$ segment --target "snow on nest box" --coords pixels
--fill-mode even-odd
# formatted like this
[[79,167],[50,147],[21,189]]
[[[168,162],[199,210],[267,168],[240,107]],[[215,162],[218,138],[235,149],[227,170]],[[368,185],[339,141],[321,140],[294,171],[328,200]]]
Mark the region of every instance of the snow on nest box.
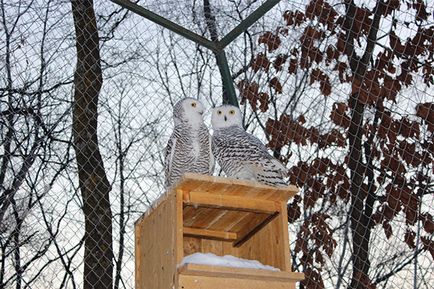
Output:
[[180,266],[187,264],[196,264],[216,266],[221,266],[239,268],[246,268],[266,270],[273,271],[280,271],[280,269],[267,265],[265,265],[260,262],[256,260],[252,260],[240,258],[231,255],[219,256],[212,253],[194,253],[183,258],[182,263],[181,261]]

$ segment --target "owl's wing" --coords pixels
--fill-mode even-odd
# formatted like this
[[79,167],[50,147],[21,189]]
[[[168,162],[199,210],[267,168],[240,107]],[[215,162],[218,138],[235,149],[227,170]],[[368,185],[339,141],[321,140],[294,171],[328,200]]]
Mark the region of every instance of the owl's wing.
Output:
[[281,173],[283,177],[287,172],[287,168],[269,153],[267,148],[266,147],[259,139],[252,135],[248,133],[246,133],[246,137],[248,138],[250,144],[251,144],[254,148],[255,146],[254,155],[257,159],[261,160],[261,165],[264,169],[265,170],[270,170]]
[[176,144],[176,139],[173,134],[169,139],[165,149],[165,183],[167,188],[170,184],[170,178],[172,169],[172,165]]
[[208,148],[209,158],[209,174],[212,176],[214,172],[215,166],[215,159],[213,154],[212,143],[212,136],[210,135],[208,135],[209,149]]
[[265,145],[256,137],[249,133],[245,132],[246,137],[251,145],[257,148],[257,152],[265,156],[267,156],[271,157],[271,155],[269,154],[267,149]]

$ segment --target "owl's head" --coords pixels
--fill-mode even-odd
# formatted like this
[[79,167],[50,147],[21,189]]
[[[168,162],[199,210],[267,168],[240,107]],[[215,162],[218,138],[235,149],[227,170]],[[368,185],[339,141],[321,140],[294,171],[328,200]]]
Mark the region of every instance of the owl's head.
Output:
[[230,105],[223,105],[213,109],[212,114],[212,123],[213,129],[225,128],[228,127],[233,126],[237,126],[242,127],[242,117],[240,109],[238,107]]
[[202,103],[196,99],[192,98],[184,98],[176,103],[173,109],[173,113],[175,125],[179,124],[183,122],[186,122],[190,124],[199,124],[203,123],[203,119],[204,107]]

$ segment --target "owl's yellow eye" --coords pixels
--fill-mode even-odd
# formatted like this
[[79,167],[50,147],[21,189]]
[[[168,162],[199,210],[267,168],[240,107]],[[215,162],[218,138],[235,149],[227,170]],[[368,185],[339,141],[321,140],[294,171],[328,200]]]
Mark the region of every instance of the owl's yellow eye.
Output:
[[195,102],[191,103],[192,108],[193,107],[196,107],[198,105],[196,104],[198,103]]
[[218,115],[221,115],[222,113],[223,112],[219,110],[217,111]]
[[229,114],[234,115],[235,114],[235,110],[231,110],[230,109]]

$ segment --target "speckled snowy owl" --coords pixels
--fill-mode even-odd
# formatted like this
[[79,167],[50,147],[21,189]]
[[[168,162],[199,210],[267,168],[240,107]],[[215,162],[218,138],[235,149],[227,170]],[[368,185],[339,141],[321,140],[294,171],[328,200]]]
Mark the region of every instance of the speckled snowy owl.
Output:
[[168,187],[176,183],[184,173],[188,172],[195,173],[206,174],[211,175],[214,169],[214,161],[211,150],[211,138],[207,128],[204,123],[203,119],[204,107],[202,103],[195,99],[191,98],[185,98],[176,103],[173,110],[174,130],[167,144],[165,154],[165,168],[166,186]]
[[245,131],[242,125],[242,118],[240,110],[236,107],[231,105],[224,105],[213,109],[212,116],[212,124],[214,132],[212,139],[212,149],[215,159],[228,177],[251,180],[268,185],[275,186],[286,186],[287,184],[284,179],[287,170],[279,161],[269,154],[265,146],[259,139]]

